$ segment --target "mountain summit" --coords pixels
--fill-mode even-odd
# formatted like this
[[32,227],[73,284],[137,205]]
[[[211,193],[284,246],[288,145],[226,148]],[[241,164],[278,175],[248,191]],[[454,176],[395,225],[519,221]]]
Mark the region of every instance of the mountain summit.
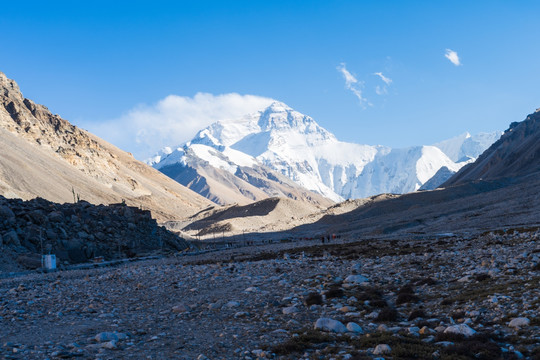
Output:
[[[149,161],[153,165],[160,170],[170,165],[186,166],[188,152],[199,153],[198,157],[221,169],[229,168],[234,173],[238,164],[244,167],[254,164],[270,169],[290,179],[301,186],[335,201],[352,198],[362,198],[381,193],[404,193],[417,190],[443,167],[447,168],[450,175],[460,169],[466,162],[451,159],[444,151],[444,146],[420,146],[401,149],[393,149],[383,146],[364,145],[342,142],[310,117],[299,112],[280,102],[274,102],[264,110],[236,119],[218,121],[199,131],[191,141],[180,146],[175,150],[167,149]],[[459,155],[468,154],[464,139],[458,139],[442,144]],[[232,161],[227,165],[223,165],[223,155]],[[211,148],[202,155],[200,145]],[[479,155],[464,157],[467,161]],[[490,145],[482,143],[478,147],[486,147]]]

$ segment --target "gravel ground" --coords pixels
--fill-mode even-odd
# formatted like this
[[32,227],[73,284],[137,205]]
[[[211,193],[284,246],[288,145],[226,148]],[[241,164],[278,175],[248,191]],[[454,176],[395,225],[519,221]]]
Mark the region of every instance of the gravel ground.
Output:
[[510,234],[487,234],[474,239],[448,238],[444,239],[364,241],[323,245],[310,243],[280,244],[222,251],[193,256],[171,257],[107,268],[65,271],[46,274],[29,274],[0,280],[0,355],[7,359],[83,358],[88,359],[255,359],[259,358],[360,359],[383,358],[392,359],[428,358],[453,359],[540,358],[539,267],[540,248],[537,231]]

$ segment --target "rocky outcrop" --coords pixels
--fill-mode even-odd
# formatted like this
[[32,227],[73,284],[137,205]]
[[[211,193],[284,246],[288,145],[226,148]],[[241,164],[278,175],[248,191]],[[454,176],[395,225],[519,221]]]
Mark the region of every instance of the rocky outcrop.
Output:
[[0,246],[15,256],[21,265],[28,268],[40,267],[40,254],[55,254],[62,264],[82,263],[101,256],[105,259],[112,259],[139,256],[158,249],[175,250],[183,250],[189,246],[185,241],[161,227],[152,219],[150,211],[128,206],[122,203],[108,206],[101,205],[96,206],[84,201],[71,204],[58,204],[39,198],[28,201],[17,199],[7,199],[0,195]]
[[0,155],[0,195],[28,199],[39,197],[61,203],[73,200],[73,190],[79,194],[80,198],[96,204],[102,203],[107,204],[125,202],[130,205],[143,207],[152,211],[153,216],[161,220],[186,217],[209,205],[210,202],[143,163],[136,160],[130,154],[120,150],[97,137],[71,124],[57,115],[53,115],[47,108],[23,97],[17,84],[0,72]]

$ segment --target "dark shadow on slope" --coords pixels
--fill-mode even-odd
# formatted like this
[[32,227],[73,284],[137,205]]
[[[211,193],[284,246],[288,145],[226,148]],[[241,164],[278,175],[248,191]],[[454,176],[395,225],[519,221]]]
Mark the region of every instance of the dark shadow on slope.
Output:
[[201,220],[196,221],[190,224],[185,230],[199,230],[208,227],[213,224],[220,221],[241,217],[254,216],[265,216],[272,212],[280,202],[280,198],[268,198],[255,203],[242,206],[235,205],[215,213]]
[[292,230],[297,233],[349,233],[359,236],[365,235],[378,236],[401,233],[416,234],[434,234],[451,231],[456,232],[473,232],[515,226],[537,225],[539,220],[536,215],[540,208],[540,199],[538,195],[540,184],[536,173],[525,178],[517,179],[503,179],[495,181],[476,181],[440,190],[412,193],[395,198],[369,203],[350,212],[338,215],[327,215],[315,223],[303,225]]

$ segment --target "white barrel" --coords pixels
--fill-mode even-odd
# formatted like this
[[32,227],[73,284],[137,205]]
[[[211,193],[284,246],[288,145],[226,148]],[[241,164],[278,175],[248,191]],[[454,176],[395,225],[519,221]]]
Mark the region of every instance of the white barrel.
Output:
[[49,270],[56,269],[56,256],[53,254],[49,254],[47,255],[43,255],[42,260],[43,266],[44,268]]

